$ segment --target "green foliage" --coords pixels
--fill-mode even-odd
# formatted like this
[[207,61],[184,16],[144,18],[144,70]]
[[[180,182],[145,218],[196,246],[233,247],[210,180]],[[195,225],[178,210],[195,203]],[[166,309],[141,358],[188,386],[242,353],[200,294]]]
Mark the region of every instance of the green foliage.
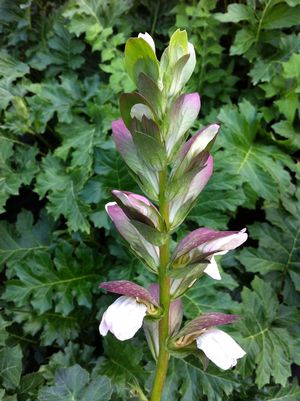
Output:
[[299,318],[299,311],[290,309],[288,315],[285,306],[280,305],[272,288],[269,284],[256,277],[252,283],[253,291],[245,287],[242,292],[243,308],[243,318],[238,326],[243,337],[242,342],[247,352],[247,359],[243,361],[239,366],[240,370],[245,376],[255,369],[256,375],[256,382],[259,388],[270,382],[270,377],[273,376],[274,382],[285,386],[291,374],[290,364],[299,359],[298,345],[299,340],[293,337],[293,327],[297,322]]
[[[99,318],[113,297],[102,297],[98,285],[102,280],[129,279],[146,286],[155,279],[121,244],[106,216],[103,205],[111,199],[112,188],[141,193],[115,149],[111,137],[111,121],[118,118],[118,93],[134,91],[134,84],[125,72],[124,46],[127,39],[147,30],[155,38],[157,57],[176,29],[186,29],[195,48],[197,62],[195,72],[187,86],[189,92],[200,91],[202,105],[200,120],[201,127],[218,119],[222,125],[214,147],[214,174],[190,214],[183,230],[205,226],[218,229],[248,228],[249,240],[242,250],[216,260],[221,266],[222,281],[216,282],[205,275],[183,296],[185,319],[192,319],[200,313],[214,310],[240,314],[241,318],[231,329],[247,353],[234,371],[222,372],[210,366],[205,370],[197,354],[185,359],[171,359],[164,400],[189,401],[299,400],[299,384],[292,378],[300,365],[299,344],[300,277],[299,272],[299,118],[300,69],[299,0],[278,1],[274,0],[231,2],[174,0],[167,2],[103,0],[13,1],[3,0],[0,5],[0,213],[1,316],[0,321],[0,401],[63,400],[98,401],[145,400],[150,388],[154,366],[145,347],[142,331],[132,342],[120,343],[111,337],[101,338],[98,333]],[[145,57],[152,60],[151,74],[157,78],[156,61],[148,46],[143,44]],[[148,154],[155,167],[161,163],[159,155]],[[138,146],[144,149],[152,146],[147,139]],[[133,65],[134,48],[127,63]],[[200,127],[196,122],[192,128],[195,133]]]
[[232,393],[234,389],[238,388],[239,384],[233,376],[227,373],[221,373],[214,368],[206,370],[203,369],[200,358],[190,357],[186,359],[175,360],[170,365],[169,379],[167,380],[166,387],[163,397],[163,401],[174,399],[180,394],[180,401],[195,401],[203,398],[203,396],[207,396],[209,400],[216,401],[221,401]]
[[56,374],[54,386],[50,387],[42,388],[39,393],[38,398],[39,401],[54,401],[58,400],[73,401],[110,401],[112,390],[109,379],[104,376],[100,377],[91,381],[90,378],[89,373],[78,365],[73,366],[65,369],[59,369]]

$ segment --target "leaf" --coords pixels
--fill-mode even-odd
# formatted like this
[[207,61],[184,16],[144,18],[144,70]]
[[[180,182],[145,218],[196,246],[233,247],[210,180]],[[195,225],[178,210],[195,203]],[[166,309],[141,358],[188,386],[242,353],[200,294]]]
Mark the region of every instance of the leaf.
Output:
[[223,280],[219,283],[212,279],[206,275],[203,275],[198,282],[190,289],[185,294],[182,299],[184,306],[185,316],[190,319],[192,319],[203,313],[215,311],[229,313],[239,313],[240,307],[238,303],[232,300],[227,291],[223,291],[221,287],[226,286],[235,287],[236,285],[230,277],[221,273]]
[[28,304],[27,306],[18,308],[15,305],[12,309],[10,306],[6,306],[6,312],[13,316],[14,321],[22,325],[23,332],[32,336],[39,335],[39,343],[43,346],[57,345],[64,347],[67,341],[78,338],[78,332],[82,328],[84,320],[87,321],[88,317],[83,309],[77,309],[76,313],[73,313],[65,317],[60,314],[52,312],[47,312],[40,315],[31,308]]
[[258,248],[246,248],[241,251],[238,258],[242,264],[246,267],[247,271],[258,272],[264,275],[272,271],[279,271],[280,275],[278,279],[283,282],[287,273],[289,274],[298,291],[300,291],[300,277],[299,273],[300,261],[300,230],[299,207],[299,202],[295,201],[292,205],[294,209],[292,214],[272,206],[266,210],[266,214],[267,220],[272,224],[266,223],[256,223],[250,230],[251,237],[258,240],[259,244]]
[[295,117],[296,112],[299,106],[299,102],[298,95],[295,93],[291,93],[289,94],[283,95],[282,98],[276,101],[275,102],[279,110],[287,119],[290,123],[292,123]]
[[128,342],[122,343],[111,336],[105,338],[104,343],[104,351],[107,359],[105,359],[97,366],[97,372],[102,375],[108,376],[117,387],[117,391],[122,397],[130,390],[130,384],[135,384],[139,381],[145,380],[146,376],[146,373],[142,367],[141,362],[143,355],[142,347],[136,347],[132,344]]
[[29,73],[29,66],[24,63],[15,59],[11,56],[4,50],[1,50],[0,55],[0,76],[7,77],[8,77],[12,80],[16,80],[14,79],[21,77]]
[[0,350],[0,376],[2,380],[2,383],[5,389],[10,390],[16,389],[19,384],[21,375],[22,367],[22,353],[21,349],[19,345],[13,347],[6,347]]
[[27,148],[24,146],[17,145],[14,151],[14,140],[10,140],[9,138],[3,136],[0,140],[0,212],[4,212],[6,202],[10,195],[17,195],[22,184],[29,185],[35,175],[39,170],[38,166],[35,159],[39,150],[34,146]]
[[283,120],[277,123],[273,124],[272,127],[276,133],[285,139],[280,139],[274,138],[274,139],[279,145],[283,146],[292,152],[296,152],[300,147],[300,136],[293,127],[292,125],[289,121]]
[[240,30],[239,30],[230,49],[230,55],[232,56],[237,55],[241,55],[247,52],[251,46],[252,46],[255,41],[255,36],[253,32],[249,29],[248,28],[244,28]]
[[83,118],[76,116],[73,120],[72,124],[59,124],[57,127],[57,131],[60,135],[62,139],[62,145],[55,150],[54,154],[65,161],[70,153],[72,157],[71,165],[73,169],[78,166],[86,166],[87,171],[91,171],[92,165],[94,161],[94,152],[96,147],[100,145],[103,141],[102,135],[93,124],[88,124]]
[[57,219],[62,215],[66,217],[68,226],[71,231],[80,231],[89,232],[90,226],[87,217],[90,210],[90,207],[85,203],[80,194],[87,179],[85,170],[74,170],[74,172],[69,172],[58,159],[50,154],[49,154],[42,160],[41,171],[36,180],[35,191],[43,198],[47,193],[49,202],[47,208],[50,214],[52,214],[55,219]]
[[[285,386],[291,374],[290,366],[294,359],[298,357],[295,353],[294,344],[296,340],[293,334],[289,332],[292,323],[287,324],[286,320],[280,318],[280,306],[275,293],[270,285],[257,277],[251,283],[253,291],[248,288],[244,288],[242,292],[243,307],[242,312],[243,318],[237,324],[239,330],[243,338],[240,342],[248,355],[239,362],[239,369],[245,377],[255,370],[256,376],[255,381],[259,388],[269,383],[273,376],[275,383]],[[298,311],[296,319],[300,319]]]
[[221,154],[217,151],[214,161],[215,170],[207,185],[201,194],[195,206],[189,214],[187,219],[195,222],[200,226],[205,226],[218,229],[226,229],[230,216],[233,216],[239,206],[246,202],[245,194],[242,188],[243,178],[237,174],[229,173],[227,167],[229,162],[223,158]]
[[284,152],[274,146],[267,145],[257,139],[261,116],[257,112],[256,108],[249,102],[245,100],[239,104],[239,111],[236,107],[230,106],[224,106],[219,114],[219,118],[223,123],[223,135],[221,134],[219,138],[219,144],[225,148],[223,155],[224,159],[231,160],[227,165],[228,172],[240,175],[243,179],[244,183],[248,183],[258,197],[271,201],[278,200],[278,190],[282,197],[291,196],[294,191],[289,174],[283,166],[290,164],[291,160]]
[[[200,358],[189,357],[185,359],[173,359],[170,363],[170,367],[165,389],[162,400],[165,401],[172,399],[180,394],[180,401],[199,401],[203,396],[207,396],[208,401],[223,401],[225,397],[231,394],[233,390],[238,388],[239,384],[232,372],[221,372],[215,368],[211,367],[205,372],[202,368]],[[173,398],[169,398],[171,395]]]
[[294,53],[289,59],[288,61],[282,63],[283,69],[283,77],[288,79],[291,78],[300,78],[299,66],[300,60],[300,54],[296,54]]
[[248,6],[247,5],[234,3],[235,4],[232,4],[228,5],[227,12],[223,14],[222,13],[218,13],[214,14],[214,16],[218,21],[225,22],[231,22],[235,23],[246,20],[253,20],[254,18],[254,14],[252,9]]
[[56,113],[59,122],[64,123],[71,123],[73,119],[72,107],[78,102],[79,102],[82,96],[81,89],[78,82],[74,76],[60,76],[61,83],[54,79],[33,84],[28,85],[28,90],[36,95],[28,99],[28,102],[34,113],[35,122],[38,132],[43,132],[48,121],[53,118]]
[[44,379],[41,373],[37,372],[32,372],[34,373],[27,374],[21,377],[21,381],[20,386],[18,390],[18,399],[22,401],[33,399],[37,399],[38,391],[40,387],[44,384]]
[[103,27],[108,25],[113,26],[118,20],[118,18],[127,12],[132,5],[132,1],[128,0],[114,0],[107,3],[100,2],[93,0],[76,0],[69,3],[63,14],[65,17],[70,19],[69,26],[69,30],[78,36],[84,32],[89,39],[95,30],[99,32]]
[[0,315],[0,346],[5,346],[5,343],[9,335],[6,329],[6,327],[10,326],[11,324],[11,322],[5,321]]
[[73,247],[66,243],[55,248],[54,264],[48,253],[42,252],[34,256],[29,261],[20,261],[15,267],[16,275],[18,279],[11,280],[6,283],[6,290],[3,297],[6,301],[10,301],[21,307],[29,303],[33,306],[35,310],[42,314],[51,309],[55,304],[55,311],[66,316],[75,308],[75,299],[77,304],[89,308],[91,307],[91,290],[94,286],[94,282],[100,280],[100,276],[95,272],[93,255],[90,249],[83,246],[79,246],[73,255]]
[[62,72],[79,68],[84,63],[84,59],[80,54],[85,50],[85,45],[79,40],[74,38],[63,25],[63,21],[56,21],[49,31],[48,40],[46,44],[42,42],[42,45],[40,50],[33,53],[33,57],[30,59],[29,63],[31,67],[40,71],[47,69],[47,75],[55,75]]
[[294,381],[293,384],[284,388],[280,388],[273,391],[267,392],[270,393],[266,395],[261,399],[264,401],[298,401],[300,394],[300,388],[297,382]]
[[299,24],[298,16],[300,11],[300,7],[298,6],[294,7],[290,7],[286,4],[280,3],[270,8],[266,14],[264,19],[262,23],[262,29],[275,29],[288,28]]
[[45,387],[40,390],[38,397],[38,401],[108,401],[111,399],[112,389],[110,381],[106,376],[98,377],[91,381],[90,378],[89,373],[78,365],[73,366],[65,369],[58,369],[55,378],[55,385],[51,387]]
[[41,214],[41,218],[34,224],[33,215],[28,211],[23,210],[18,216],[15,226],[4,221],[0,221],[0,266],[5,264],[12,266],[19,261],[38,254],[43,251],[45,251],[49,248],[53,226],[53,221],[44,213]]

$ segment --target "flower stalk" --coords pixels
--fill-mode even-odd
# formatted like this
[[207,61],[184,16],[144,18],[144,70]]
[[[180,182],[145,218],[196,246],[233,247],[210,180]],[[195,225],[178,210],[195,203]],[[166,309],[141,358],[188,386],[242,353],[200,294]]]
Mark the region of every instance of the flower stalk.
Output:
[[[160,262],[158,279],[159,277],[160,299],[160,305],[163,310],[163,316],[159,323],[159,353],[153,386],[151,396],[151,401],[159,401],[161,398],[167,373],[169,356],[166,346],[167,339],[169,335],[169,321],[170,299],[170,280],[167,274],[167,269],[170,257],[170,233],[168,232],[166,243],[160,246]],[[166,200],[165,193],[167,178],[167,172],[166,170],[160,173],[160,185],[159,208],[163,221],[167,231],[169,226],[169,206]]]
[[121,341],[131,338],[143,326],[148,344],[156,363],[156,369],[149,401],[161,401],[167,375],[169,358],[173,356],[182,358],[192,353],[213,362],[222,369],[230,369],[246,352],[225,332],[214,327],[234,322],[236,316],[212,312],[201,315],[189,322],[181,329],[183,310],[180,297],[205,274],[219,281],[221,277],[214,255],[222,255],[239,246],[248,239],[245,231],[217,231],[204,227],[194,230],[179,242],[171,256],[170,247],[171,235],[185,219],[213,173],[213,158],[210,151],[220,128],[218,124],[211,124],[188,139],[189,132],[200,110],[200,97],[197,93],[183,94],[182,90],[195,68],[195,53],[193,45],[189,43],[186,32],[178,30],[172,36],[169,45],[158,62],[154,41],[149,34],[140,34],[138,38],[129,38],[125,50],[125,65],[128,73],[136,85],[138,91],[120,95],[121,118],[111,125],[116,146],[140,188],[147,196],[119,190],[111,191],[116,201],[107,203],[106,209],[115,226],[135,256],[140,259],[157,280],[146,289],[135,283],[123,280],[102,283],[100,288],[121,295],[103,314],[99,329],[101,335],[107,335],[109,331]]

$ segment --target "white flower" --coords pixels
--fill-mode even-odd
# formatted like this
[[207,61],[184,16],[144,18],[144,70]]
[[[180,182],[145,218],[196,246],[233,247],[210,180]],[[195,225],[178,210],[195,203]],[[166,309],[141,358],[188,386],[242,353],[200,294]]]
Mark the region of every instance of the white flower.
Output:
[[127,296],[121,296],[112,304],[108,308],[104,313],[99,327],[100,334],[104,336],[110,331],[118,339],[122,341],[132,338],[138,330],[142,327],[143,321],[147,311],[147,307],[142,303],[138,303],[135,298]]
[[155,44],[153,39],[146,31],[145,34],[141,33],[138,34],[138,38],[140,38],[147,42],[151,47],[152,48],[154,53],[155,53]]
[[236,365],[238,359],[243,357],[246,353],[233,339],[230,335],[220,330],[214,328],[210,328],[201,335],[196,339],[197,344],[197,348],[201,349],[210,360],[221,369],[226,370],[231,368]]

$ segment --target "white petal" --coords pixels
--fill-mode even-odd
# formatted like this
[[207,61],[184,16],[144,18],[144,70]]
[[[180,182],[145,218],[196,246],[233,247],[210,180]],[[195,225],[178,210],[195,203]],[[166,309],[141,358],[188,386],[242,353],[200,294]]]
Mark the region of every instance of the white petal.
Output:
[[216,262],[213,256],[210,262],[206,268],[205,267],[204,273],[205,273],[211,277],[216,280],[221,280],[221,276]]
[[209,359],[216,365],[223,370],[227,370],[236,365],[238,359],[243,357],[246,353],[233,339],[230,335],[220,330],[211,328],[198,337],[196,341],[197,343],[197,347],[202,350]]
[[143,39],[145,41],[150,45],[154,52],[155,54],[155,44],[153,39],[146,31],[145,34],[141,33],[138,34],[138,37]]
[[108,308],[104,313],[99,327],[100,334],[105,336],[109,330],[115,337],[122,341],[132,338],[142,325],[145,314],[146,316],[147,307],[143,304],[139,303],[132,297],[125,296],[121,296],[112,304]]
[[109,330],[108,326],[106,324],[104,316],[105,316],[105,312],[100,323],[99,327],[99,331],[102,336],[106,336]]
[[246,241],[248,237],[247,233],[245,233],[245,229],[244,229],[240,231],[240,232],[220,238],[207,242],[203,248],[203,252],[212,252],[219,249],[228,250],[232,250],[238,247]]
[[141,122],[144,115],[147,119],[153,119],[153,115],[149,107],[141,103],[136,103],[131,109],[130,114],[131,118],[137,118]]

